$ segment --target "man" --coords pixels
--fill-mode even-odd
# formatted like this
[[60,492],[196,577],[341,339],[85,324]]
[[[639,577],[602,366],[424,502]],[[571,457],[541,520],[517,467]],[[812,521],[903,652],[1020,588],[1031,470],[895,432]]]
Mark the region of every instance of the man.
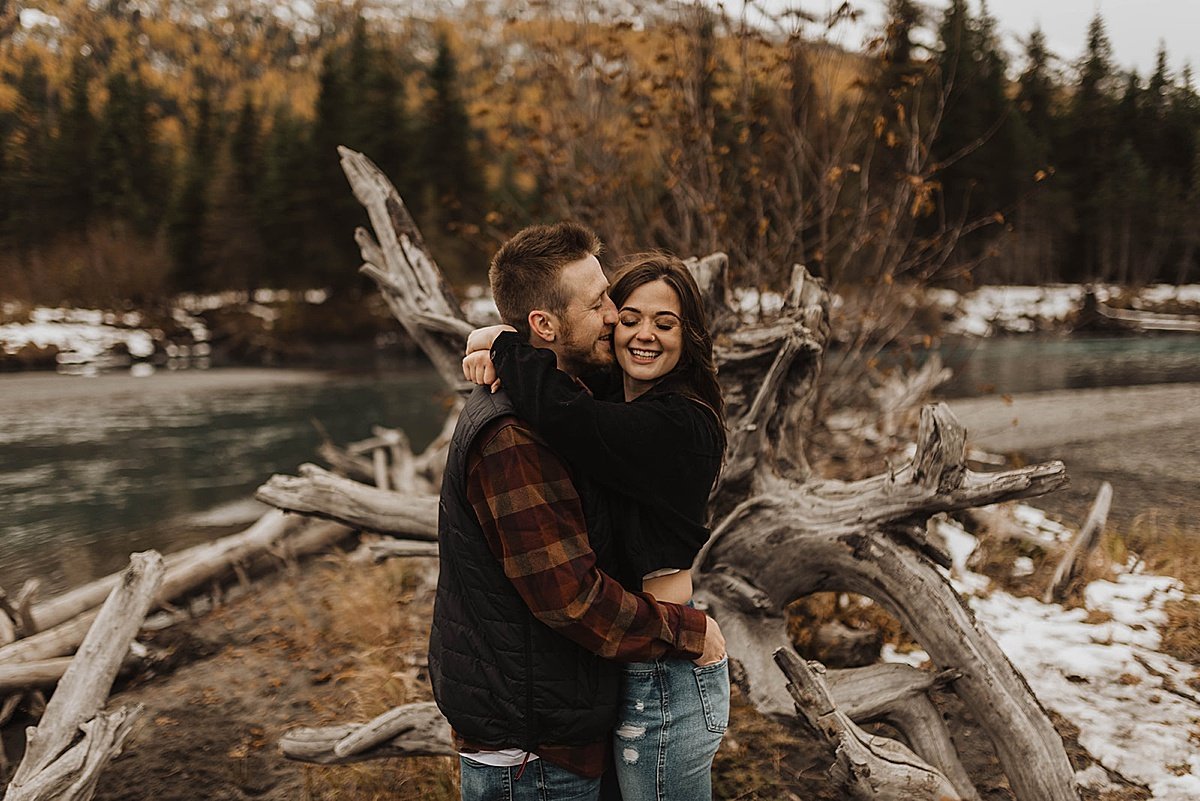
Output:
[[[607,509],[587,481],[570,475],[566,467],[513,412],[504,394],[478,386],[468,399],[452,440],[442,488],[439,521],[440,570],[428,660],[435,699],[453,727],[461,761],[463,799],[597,799],[617,710],[621,672],[612,660],[638,661],[667,656],[714,662],[724,655],[724,641],[715,622],[698,611],[625,590],[612,577]],[[598,261],[599,241],[591,231],[572,223],[527,228],[508,241],[494,256],[489,275],[500,316],[537,346],[553,351],[560,368],[573,375],[612,363],[611,336],[617,315]]]

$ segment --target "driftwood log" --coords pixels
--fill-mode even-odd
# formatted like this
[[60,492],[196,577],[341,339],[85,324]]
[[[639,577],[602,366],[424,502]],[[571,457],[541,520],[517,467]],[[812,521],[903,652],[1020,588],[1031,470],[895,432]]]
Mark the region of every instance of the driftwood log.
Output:
[[[244,532],[177,552],[164,560],[164,574],[154,593],[154,606],[162,606],[200,590],[204,590],[231,574],[245,576],[263,559],[276,564],[287,564],[304,555],[325,551],[352,532],[340,523],[319,521],[271,510]],[[39,628],[36,632],[0,647],[0,695],[16,690],[53,686],[55,673],[62,674],[63,659],[75,652],[91,629],[106,597],[124,581],[124,573],[117,573],[97,580],[33,607],[30,616]]]
[[1077,533],[1070,546],[1057,565],[1055,573],[1043,597],[1043,601],[1047,603],[1062,601],[1071,585],[1083,571],[1089,557],[1098,543],[1103,532],[1112,501],[1112,485],[1105,480],[1101,485],[1084,523]]
[[163,558],[153,551],[134,555],[129,566],[104,603],[51,698],[38,726],[28,730],[25,754],[4,795],[8,801],[85,801],[92,797],[99,773],[119,750],[141,708],[123,708],[111,713],[102,712],[113,682],[131,644],[155,598],[164,575]]
[[[26,707],[46,707],[22,765],[38,765],[62,735],[63,725],[48,716],[80,692],[80,679],[71,676],[83,671],[94,680],[88,692],[103,694],[98,703],[102,704],[118,670],[136,667],[160,656],[132,640],[138,630],[159,629],[194,615],[194,603],[180,610],[170,602],[222,593],[222,584],[235,576],[240,584],[248,581],[248,576],[281,566],[292,566],[303,555],[324,552],[353,532],[342,524],[270,510],[244,532],[177,552],[168,557],[135,555],[132,568],[94,581],[40,604],[31,604],[36,582],[28,582],[14,604],[6,600],[0,616],[21,621],[0,631],[0,726],[6,724],[23,698],[33,699]],[[77,725],[89,734],[18,788],[15,782],[8,788],[6,799],[87,798],[92,793],[84,776],[95,776],[128,735],[136,713],[124,709],[112,714],[100,713]],[[139,589],[136,604],[128,598],[131,576],[136,574]],[[58,687],[48,706],[40,691]],[[96,700],[88,696],[86,701],[71,704],[88,709]],[[122,598],[118,614],[109,610],[116,597]],[[146,612],[159,606],[166,610],[148,619]],[[141,609],[141,592],[147,592],[146,609]],[[0,748],[0,768],[6,767],[5,756]],[[6,770],[0,770],[1,785]]]
[[[791,654],[782,610],[795,599],[817,591],[850,591],[872,598],[896,616],[941,671],[952,671],[949,684],[992,740],[1004,773],[1019,801],[1072,801],[1078,798],[1073,773],[1060,738],[1028,686],[989,635],[981,628],[947,579],[945,556],[923,538],[925,524],[932,514],[1047,493],[1067,482],[1060,461],[994,473],[977,473],[965,465],[965,431],[944,404],[922,408],[915,453],[908,462],[860,482],[827,481],[811,469],[805,450],[814,415],[823,354],[828,338],[828,293],[802,267],[796,266],[780,312],[744,325],[730,303],[726,258],[719,253],[689,264],[706,296],[730,425],[726,467],[709,503],[714,534],[693,567],[697,599],[719,620],[744,691],[760,712],[792,718],[795,700],[772,656],[780,648]],[[401,200],[385,177],[362,155],[341,147],[342,164],[358,199],[366,206],[379,241],[361,228],[355,233],[366,264],[361,270],[376,281],[388,304],[453,389],[463,389],[459,366],[467,325]],[[925,783],[934,794],[952,786],[955,797],[978,799],[947,732],[912,704],[872,705],[862,689],[872,685],[838,678],[831,672],[831,703],[845,714],[885,720],[900,731],[937,776]],[[340,496],[311,476],[272,479],[258,495],[269,502],[280,485],[297,497],[322,497],[308,512],[360,526],[368,499],[391,494],[376,520],[389,508],[429,506],[432,487],[402,493],[356,488]],[[351,731],[339,726],[325,737],[310,730],[282,741],[284,753],[296,759],[328,763],[342,761],[334,749]],[[402,733],[354,759],[404,753],[406,736]],[[929,683],[906,676],[891,696],[910,698]],[[869,791],[878,799],[910,798],[889,784]]]
[[1090,330],[1136,332],[1148,332],[1152,331],[1200,333],[1200,315],[1153,312],[1143,310],[1115,308],[1098,299],[1095,292],[1089,290],[1084,297],[1083,303],[1075,318],[1075,330]]

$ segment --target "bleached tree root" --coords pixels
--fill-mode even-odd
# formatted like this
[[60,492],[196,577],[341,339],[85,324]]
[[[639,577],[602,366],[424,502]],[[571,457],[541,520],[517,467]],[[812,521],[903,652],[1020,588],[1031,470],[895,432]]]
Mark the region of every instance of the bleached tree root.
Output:
[[899,731],[911,749],[923,760],[938,769],[950,782],[962,798],[968,801],[977,801],[979,796],[958,756],[944,719],[928,695],[929,691],[954,681],[960,674],[955,671],[944,671],[936,674],[899,664],[877,664],[865,668],[826,671],[825,678],[827,686],[836,706],[855,723],[885,722]]
[[361,271],[375,281],[394,315],[412,339],[429,357],[449,387],[467,389],[461,370],[463,344],[472,329],[434,261],[401,198],[389,181],[366,156],[344,147],[338,147],[341,163],[356,197],[367,211],[378,242],[363,228],[354,232],[364,261]]
[[807,664],[788,649],[781,648],[774,653],[774,660],[787,679],[787,690],[794,700],[796,709],[814,731],[821,735],[835,751],[835,758],[829,774],[834,786],[858,801],[959,801],[960,795],[943,775],[896,741],[869,735],[853,723],[847,715],[836,708],[822,677],[823,670],[817,663]]
[[[51,659],[5,665],[0,665],[0,694],[38,689],[51,689],[61,680],[72,661],[72,657],[59,657]],[[142,661],[131,654],[127,654],[121,666],[123,670],[134,667]]]

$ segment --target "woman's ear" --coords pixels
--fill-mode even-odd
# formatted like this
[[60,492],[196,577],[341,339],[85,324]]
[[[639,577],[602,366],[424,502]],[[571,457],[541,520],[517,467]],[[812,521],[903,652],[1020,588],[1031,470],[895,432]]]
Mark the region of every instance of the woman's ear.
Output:
[[535,337],[547,343],[552,343],[556,341],[557,337],[558,321],[552,313],[535,309],[530,312],[527,318],[530,330]]

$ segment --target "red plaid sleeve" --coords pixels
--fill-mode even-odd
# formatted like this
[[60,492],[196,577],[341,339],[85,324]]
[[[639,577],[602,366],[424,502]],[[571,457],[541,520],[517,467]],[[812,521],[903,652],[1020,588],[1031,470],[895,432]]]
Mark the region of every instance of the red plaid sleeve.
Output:
[[587,534],[581,501],[562,461],[514,418],[503,418],[481,433],[468,462],[467,493],[492,551],[534,616],[581,646],[605,658],[623,661],[640,661],[664,657],[696,658],[702,653],[706,623],[704,614],[689,607],[658,601],[648,594],[630,592],[597,568]]

